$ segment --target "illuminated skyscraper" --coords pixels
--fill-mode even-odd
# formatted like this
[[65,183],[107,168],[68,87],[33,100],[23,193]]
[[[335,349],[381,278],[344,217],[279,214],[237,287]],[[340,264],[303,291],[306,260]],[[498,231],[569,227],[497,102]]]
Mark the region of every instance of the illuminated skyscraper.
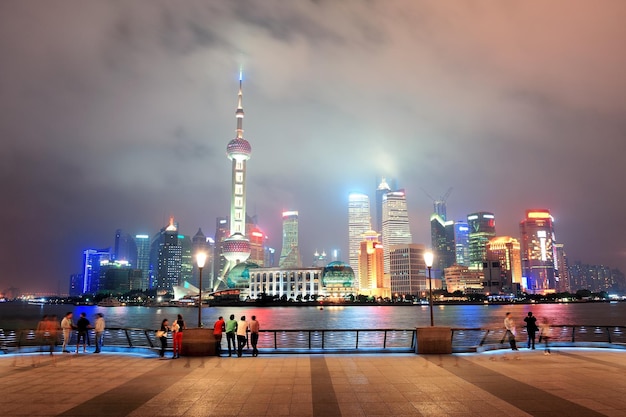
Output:
[[141,289],[146,290],[150,288],[149,276],[150,266],[150,239],[149,235],[145,234],[135,235],[135,244],[137,248],[137,261],[136,268],[142,271]]
[[456,256],[456,264],[465,266],[469,266],[469,227],[467,222],[463,221],[456,221],[454,225],[455,240]]
[[[390,282],[391,292],[393,295],[404,296],[408,295],[415,296],[419,298],[425,298],[429,289],[425,262],[424,258],[425,246],[421,244],[401,244],[390,247]],[[431,279],[433,289],[441,289],[441,279]]]
[[369,197],[365,194],[353,193],[349,195],[348,210],[348,239],[349,264],[358,278],[359,274],[359,252],[361,243],[363,239],[363,234],[371,230],[370,206]]
[[209,274],[203,274],[203,289],[207,287],[212,289],[210,273],[213,267],[213,261],[214,253],[212,246],[200,228],[194,236],[193,235],[192,242],[191,256],[192,262],[192,276],[189,283],[195,287],[199,287],[199,269],[197,265],[196,258],[197,254],[201,252],[206,254],[205,268],[204,271],[209,271]]
[[298,211],[286,211],[282,213],[283,225],[283,236],[281,254],[279,261],[279,268],[301,268],[301,259],[298,244]]
[[251,252],[249,240],[245,237],[246,229],[246,164],[251,155],[251,144],[243,138],[243,124],[244,113],[242,105],[242,74],[240,73],[238,100],[238,106],[236,112],[237,127],[236,132],[236,138],[230,141],[227,146],[227,156],[232,162],[232,181],[230,221],[230,236],[223,241],[222,254],[227,261],[222,273],[220,280],[216,280],[215,289],[219,286],[220,281],[225,283],[225,277],[229,270],[236,265],[247,260]]
[[564,249],[564,245],[559,243],[554,243],[555,251],[556,255],[555,260],[556,260],[555,265],[557,272],[557,279],[556,292],[571,292],[571,287],[568,260],[566,253]]
[[248,262],[254,263],[260,267],[264,267],[265,259],[265,244],[267,237],[261,229],[256,223],[256,215],[247,225],[247,235],[250,242],[251,253]]
[[527,210],[525,219],[520,222],[521,245],[522,257],[522,274],[526,281],[526,287],[530,293],[544,293],[548,291],[554,291],[556,287],[555,259],[554,254],[554,238],[553,219],[548,209],[538,209],[536,210]]
[[390,297],[390,284],[385,285],[384,278],[384,257],[382,244],[379,240],[379,235],[376,231],[370,230],[362,235],[358,256],[359,273],[358,278],[359,294],[377,297]]
[[495,217],[493,213],[485,212],[477,212],[467,216],[469,231],[469,255],[470,269],[483,269],[483,263],[487,258],[487,244],[490,239],[496,236],[495,223]]
[[172,291],[174,286],[180,285],[182,262],[182,246],[178,236],[178,227],[172,217],[168,226],[163,228],[153,239],[151,247],[151,264],[153,265],[154,281],[154,286],[159,292]]
[[102,263],[107,263],[111,260],[112,256],[110,248],[104,249],[88,249],[83,252],[84,256],[83,261],[83,276],[82,289],[81,293],[96,293],[98,289],[100,273],[100,267]]
[[520,244],[518,240],[509,236],[492,237],[487,244],[487,258],[490,260],[499,260],[501,270],[504,276],[503,291],[507,293],[516,293],[516,288],[522,284],[522,272]]
[[[446,221],[442,214],[433,213],[430,218],[431,228],[431,243],[434,256],[434,262],[433,277],[440,278],[443,276],[445,268],[452,266],[456,263],[455,231],[454,226],[454,221]],[[442,210],[445,214],[445,203]]]
[[389,251],[391,245],[404,244],[408,244],[412,243],[412,236],[410,230],[406,200],[404,189],[397,191],[389,192],[383,195],[382,210],[383,217],[382,222],[382,235],[384,254],[384,269],[385,273],[389,273]]
[[384,176],[381,181],[376,190],[376,218],[375,231],[382,233],[382,219],[383,215],[382,212],[382,208],[383,196],[387,193],[391,191],[391,189]]

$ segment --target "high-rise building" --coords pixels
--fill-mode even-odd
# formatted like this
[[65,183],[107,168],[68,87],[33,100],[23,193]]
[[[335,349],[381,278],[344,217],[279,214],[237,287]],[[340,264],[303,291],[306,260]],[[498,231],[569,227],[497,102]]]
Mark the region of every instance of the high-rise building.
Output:
[[[456,263],[456,257],[455,234],[454,221],[446,221],[442,214],[433,213],[430,218],[431,228],[431,243],[434,256],[433,273],[433,277],[440,278],[443,276],[445,268],[452,266]],[[443,206],[443,213],[445,213],[445,203]]]
[[384,177],[382,177],[381,181],[376,190],[376,222],[374,226],[376,232],[382,233],[382,221],[383,216],[382,212],[383,196],[387,193],[391,191],[391,189],[389,185]]
[[171,292],[173,287],[181,284],[182,252],[182,246],[179,241],[178,228],[172,217],[169,225],[163,228],[154,236],[151,246],[151,265],[154,265],[154,270],[150,273],[153,275],[154,287],[158,292]]
[[245,237],[246,229],[246,164],[251,155],[251,145],[243,136],[243,123],[244,113],[242,105],[242,83],[243,77],[240,72],[238,100],[238,106],[236,112],[237,127],[236,132],[236,138],[230,141],[227,146],[227,156],[232,162],[232,179],[230,221],[230,234],[223,242],[222,253],[226,261],[220,280],[216,280],[215,290],[221,283],[226,284],[225,277],[229,270],[239,263],[244,262],[250,257],[250,241]]
[[369,198],[366,194],[356,193],[349,194],[348,211],[348,244],[349,264],[358,278],[359,274],[359,252],[363,234],[371,230],[370,205]]
[[495,221],[494,213],[484,212],[471,213],[467,218],[469,230],[469,235],[468,239],[469,243],[469,268],[478,270],[483,268],[483,264],[487,258],[487,251],[486,247],[489,240],[490,239],[496,236]]
[[371,230],[362,234],[360,246],[358,254],[358,282],[359,294],[377,297],[390,297],[390,285],[385,285],[384,278],[384,257],[382,244],[379,239],[380,234],[375,231]]
[[100,266],[102,263],[106,263],[110,261],[112,256],[110,247],[105,249],[88,249],[83,252],[83,283],[81,294],[95,294],[98,290],[100,274]]
[[298,211],[286,211],[282,213],[283,227],[283,232],[282,247],[279,262],[279,268],[301,268],[302,266],[298,243]]
[[150,239],[149,235],[145,234],[139,234],[135,236],[135,245],[137,249],[137,259],[136,268],[142,271],[141,290],[146,290],[150,288],[149,274],[150,270]]
[[499,261],[501,270],[504,276],[503,291],[507,293],[517,293],[518,288],[522,283],[522,276],[521,257],[520,244],[518,240],[509,236],[492,237],[487,244],[487,259]]
[[522,255],[522,272],[523,280],[525,277],[527,290],[532,293],[544,293],[556,290],[556,277],[554,251],[555,237],[554,239],[553,219],[549,210],[545,209],[526,210],[526,218],[520,222],[521,247]]
[[382,210],[383,217],[382,222],[382,235],[384,254],[384,269],[385,273],[389,273],[389,254],[391,245],[408,244],[412,243],[412,236],[410,230],[406,200],[406,196],[404,190],[389,192],[383,195]]
[[447,291],[450,293],[460,291],[465,294],[478,294],[483,293],[483,271],[471,270],[466,266],[462,265],[453,265],[445,269],[445,278]]
[[214,249],[213,278],[214,285],[218,278],[223,276],[223,271],[226,264],[226,260],[223,255],[223,243],[230,233],[230,229],[229,222],[227,217],[216,217],[216,226],[214,240],[215,244]]
[[328,263],[328,258],[326,252],[323,250],[321,253],[316,250],[314,254],[313,265],[311,266],[316,267],[322,267],[326,266],[329,262]]
[[556,289],[557,292],[571,292],[570,276],[569,272],[568,259],[562,243],[554,243],[555,251],[555,265],[557,273],[557,277],[556,278],[557,282]]
[[198,253],[202,253],[206,254],[206,258],[203,273],[203,278],[202,289],[207,288],[212,288],[211,273],[205,275],[204,271],[212,271],[213,265],[213,249],[208,240],[200,228],[199,229],[192,239],[192,246],[191,253],[193,264],[192,277],[188,282],[195,287],[200,287],[199,278],[199,269],[197,265],[196,257]]
[[112,260],[123,261],[127,261],[132,267],[136,267],[137,263],[137,249],[134,238],[129,234],[120,229],[117,229],[115,235],[114,250],[112,256]]
[[[399,297],[408,295],[415,296],[419,298],[425,298],[429,290],[429,286],[424,258],[425,246],[421,244],[398,244],[391,247],[389,252],[390,262],[390,281],[391,293]],[[433,289],[441,289],[441,279],[431,279]]]
[[454,234],[456,253],[456,264],[465,266],[469,266],[469,227],[467,222],[463,221],[456,221],[454,225]]
[[264,267],[265,263],[265,244],[267,237],[263,231],[258,225],[256,221],[256,215],[247,223],[247,231],[246,235],[250,242],[250,248],[251,252],[248,261],[254,263],[260,267]]

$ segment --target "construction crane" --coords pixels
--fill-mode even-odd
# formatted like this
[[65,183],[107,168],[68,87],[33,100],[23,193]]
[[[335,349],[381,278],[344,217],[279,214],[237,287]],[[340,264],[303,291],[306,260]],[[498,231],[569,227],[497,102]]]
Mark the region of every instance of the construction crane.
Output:
[[443,220],[446,220],[446,202],[453,190],[453,187],[450,187],[445,194],[438,199],[433,198],[423,187],[422,190],[433,203],[434,213],[442,217]]

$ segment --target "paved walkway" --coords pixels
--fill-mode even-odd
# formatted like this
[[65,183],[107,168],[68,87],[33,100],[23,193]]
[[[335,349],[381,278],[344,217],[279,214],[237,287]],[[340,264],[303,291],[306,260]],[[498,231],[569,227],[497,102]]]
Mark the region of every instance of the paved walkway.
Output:
[[561,349],[547,357],[540,351],[521,350],[517,357],[510,351],[440,356],[394,355],[271,355],[255,357],[187,358],[168,360],[119,353],[38,355],[34,354],[0,356],[0,415],[5,416],[273,416],[527,416],[626,416],[626,351],[590,349]]

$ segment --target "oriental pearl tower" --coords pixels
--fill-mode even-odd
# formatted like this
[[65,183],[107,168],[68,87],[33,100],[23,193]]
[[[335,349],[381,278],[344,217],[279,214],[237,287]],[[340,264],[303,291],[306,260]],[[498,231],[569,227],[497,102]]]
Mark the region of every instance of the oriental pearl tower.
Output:
[[223,241],[223,255],[226,260],[222,276],[216,281],[214,290],[218,289],[220,282],[225,283],[225,278],[230,270],[238,264],[244,262],[249,258],[251,251],[249,240],[245,237],[246,225],[246,163],[251,155],[251,146],[248,141],[243,138],[243,125],[244,112],[242,106],[242,83],[243,75],[240,71],[239,83],[238,106],[235,114],[237,122],[236,137],[228,143],[226,150],[228,158],[232,161],[232,180],[230,222],[230,236]]

